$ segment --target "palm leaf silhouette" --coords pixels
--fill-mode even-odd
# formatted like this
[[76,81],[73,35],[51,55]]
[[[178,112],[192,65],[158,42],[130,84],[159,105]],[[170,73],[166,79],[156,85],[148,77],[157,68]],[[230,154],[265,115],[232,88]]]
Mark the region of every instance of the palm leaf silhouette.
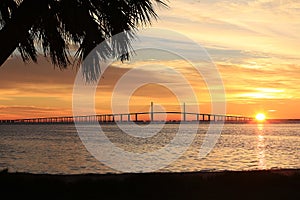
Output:
[[[154,9],[155,6],[160,5],[167,8],[167,4],[159,0],[54,0],[1,0],[0,7],[0,38],[1,42],[0,61],[1,66],[15,49],[18,49],[24,61],[32,60],[36,63],[38,54],[38,48],[42,50],[45,56],[49,57],[54,65],[60,68],[65,68],[70,64],[75,62],[72,59],[73,55],[70,54],[70,46],[75,46],[77,50],[74,56],[79,63],[99,44],[112,36],[122,32],[131,30],[134,34],[137,28],[151,24],[152,19],[157,19],[158,17]],[[136,36],[127,32],[121,40],[110,40],[103,50],[97,54],[103,58],[115,55],[122,55],[118,58],[123,61],[130,57],[127,53],[122,54],[122,52],[129,52],[131,40]],[[100,68],[97,66],[92,67],[85,67],[84,74],[87,80],[94,80],[98,77]]]

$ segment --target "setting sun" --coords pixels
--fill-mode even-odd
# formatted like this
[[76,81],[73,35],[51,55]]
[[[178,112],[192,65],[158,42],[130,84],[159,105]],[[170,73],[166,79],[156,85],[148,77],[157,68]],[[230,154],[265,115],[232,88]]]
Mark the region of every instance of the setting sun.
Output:
[[264,121],[266,118],[265,114],[261,113],[258,113],[255,118],[256,118],[256,120],[260,121]]

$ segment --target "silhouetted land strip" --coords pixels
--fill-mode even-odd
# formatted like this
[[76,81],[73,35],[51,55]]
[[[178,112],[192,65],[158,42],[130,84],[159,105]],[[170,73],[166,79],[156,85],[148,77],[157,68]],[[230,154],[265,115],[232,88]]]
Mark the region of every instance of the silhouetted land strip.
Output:
[[113,174],[97,175],[93,174],[81,175],[40,175],[20,173],[7,173],[5,172],[0,174],[1,197],[6,196],[12,198],[33,199],[31,198],[46,199],[129,199],[300,199],[300,170],[296,169],[285,170],[247,171],[235,172],[231,171],[217,172],[174,173],[156,173],[134,174]]

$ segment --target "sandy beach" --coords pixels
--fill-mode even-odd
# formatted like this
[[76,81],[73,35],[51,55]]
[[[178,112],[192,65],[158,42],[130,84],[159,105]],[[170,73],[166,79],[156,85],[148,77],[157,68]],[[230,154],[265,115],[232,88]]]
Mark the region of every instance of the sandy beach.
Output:
[[134,174],[112,174],[98,175],[94,174],[76,175],[58,175],[15,173],[2,172],[0,175],[1,196],[10,197],[6,199],[16,198],[29,199],[35,198],[42,199],[300,199],[300,170],[296,169],[284,169],[280,170],[242,171],[206,172],[180,173],[156,173]]

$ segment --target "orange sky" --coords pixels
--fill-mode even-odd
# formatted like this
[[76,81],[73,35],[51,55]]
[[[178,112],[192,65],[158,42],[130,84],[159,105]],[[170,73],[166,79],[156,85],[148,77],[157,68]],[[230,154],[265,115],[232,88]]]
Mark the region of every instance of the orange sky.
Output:
[[[265,112],[268,118],[300,118],[298,110],[300,103],[300,34],[300,3],[296,1],[288,1],[284,2],[276,0],[235,1],[227,0],[212,1],[204,0],[199,2],[190,0],[186,1],[170,1],[170,10],[159,10],[160,20],[153,25],[158,28],[167,28],[182,33],[205,47],[218,69],[223,81],[226,92],[227,108],[227,114],[253,116],[258,112]],[[0,69],[0,119],[8,119],[38,117],[72,115],[72,93],[76,70],[71,67],[67,70],[56,69],[45,59],[41,57],[37,64],[29,63],[25,65],[15,53]],[[155,71],[155,66],[162,65],[170,66],[182,73],[192,86],[198,99],[199,108],[202,113],[210,112],[211,100],[204,80],[187,67],[186,62],[172,58],[158,60],[138,60],[133,63],[115,63],[107,69],[100,82],[96,97],[96,109],[98,114],[110,112],[111,108],[111,94],[116,83],[122,75],[136,66],[148,65],[154,68],[150,70],[147,68],[137,75],[144,79],[153,77],[161,82],[176,82],[172,74]],[[174,95],[166,88],[153,84],[149,84],[138,89],[130,99],[130,111],[148,111],[150,102],[164,106],[169,111],[179,110],[179,103]],[[184,95],[185,89],[179,81],[178,85]],[[187,104],[187,110],[192,112],[193,106]],[[178,48],[183,47],[178,43]]]
[[[55,116],[72,115],[72,95],[73,85],[76,73],[75,69],[62,70],[54,69],[45,59],[40,59],[38,64],[23,64],[20,58],[14,57],[6,62],[4,66],[0,68],[0,91],[1,95],[0,100],[0,118],[5,119],[37,117]],[[259,112],[263,112],[267,114],[269,118],[300,118],[297,108],[300,103],[296,92],[293,92],[293,88],[273,87],[277,85],[274,81],[276,75],[272,76],[260,71],[249,71],[236,66],[228,66],[218,65],[225,86],[227,103],[227,113],[230,114],[252,116]],[[169,111],[178,111],[180,104],[173,93],[167,88],[154,84],[149,84],[141,87],[135,91],[130,100],[130,111],[135,112],[149,111],[151,101],[162,106]],[[99,84],[96,96],[96,107],[97,113],[111,113],[111,97],[113,89],[116,83],[123,74],[131,69],[125,64],[125,66],[121,65],[119,66],[110,66],[104,74]],[[187,72],[184,74],[187,76],[197,95],[201,113],[210,113],[211,100],[207,88],[203,80],[193,77],[193,73]],[[155,61],[158,62],[169,62],[176,63],[177,69],[185,70],[180,65],[182,61]],[[160,77],[155,71],[151,71],[145,75],[151,77]],[[193,106],[186,104],[187,110],[193,112]],[[167,80],[173,77],[162,77]],[[260,85],[262,81],[265,82],[264,86]],[[155,107],[156,111],[161,108]],[[291,76],[286,79],[291,79]]]

